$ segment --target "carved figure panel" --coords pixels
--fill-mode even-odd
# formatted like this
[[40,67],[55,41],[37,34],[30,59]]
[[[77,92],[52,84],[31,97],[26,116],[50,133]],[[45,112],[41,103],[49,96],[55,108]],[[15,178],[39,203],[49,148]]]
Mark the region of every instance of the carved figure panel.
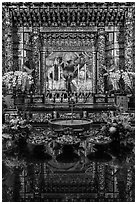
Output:
[[93,67],[92,63],[93,59],[85,52],[51,52],[48,57],[46,57],[45,71],[46,73],[46,89],[49,90],[66,90],[71,89],[72,92],[76,91],[82,91],[87,90],[92,92],[93,90]]

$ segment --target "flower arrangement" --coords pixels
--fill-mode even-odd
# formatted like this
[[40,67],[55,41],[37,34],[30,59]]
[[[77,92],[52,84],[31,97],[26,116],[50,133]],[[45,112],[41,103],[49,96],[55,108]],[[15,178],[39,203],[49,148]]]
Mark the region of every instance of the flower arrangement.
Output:
[[16,116],[18,117],[14,117],[8,122],[10,123],[4,124],[3,123],[2,130],[2,135],[3,141],[6,141],[6,148],[9,149],[9,148],[11,149],[17,146],[18,144],[19,146],[19,142],[23,147],[23,142],[27,142],[26,141],[28,137],[28,134],[31,132],[32,126],[26,122],[28,121],[24,119],[20,116]]
[[96,144],[94,143],[98,144],[102,144],[101,143],[105,144],[106,142],[106,144],[110,142],[111,142],[111,138],[109,136],[105,136],[100,134],[101,135],[98,135],[93,138],[89,138],[89,140],[88,141],[93,143]]
[[32,127],[31,125],[27,123],[27,120],[22,118],[22,117],[17,116],[15,119],[11,119],[9,123],[9,128],[13,131],[18,131],[23,130],[30,131]]
[[36,129],[33,129],[27,140],[28,144],[37,145],[44,145],[52,140],[52,136],[50,135],[52,135],[51,131],[48,131],[48,133],[46,128],[46,130],[41,128],[39,130],[35,128]]
[[32,84],[34,84],[34,81],[32,76],[26,72],[18,71],[14,71],[16,72],[10,71],[12,72],[8,72],[3,75],[2,80],[4,87],[5,85],[7,92],[9,89],[12,93],[14,89],[15,91],[16,89],[16,93],[18,90],[22,92],[29,91],[31,87]]
[[57,139],[56,142],[61,144],[72,145],[76,144],[80,142],[80,139],[74,136],[67,135],[63,135],[63,136]]
[[123,113],[119,114],[118,114],[115,116],[110,117],[110,118],[106,124],[101,128],[99,134],[101,134],[106,137],[110,137],[113,141],[114,140],[120,141],[120,145],[121,144],[125,146],[128,146],[129,144],[133,147],[135,140],[134,142],[135,132],[135,126],[134,128],[131,124],[132,119],[128,113]]
[[124,94],[128,94],[130,93],[134,95],[135,83],[134,84],[135,78],[135,73],[133,72],[126,71],[120,70],[115,71],[117,72],[110,71],[109,76],[110,79],[109,79],[111,83],[113,86],[113,90],[118,91],[119,93],[119,91]]

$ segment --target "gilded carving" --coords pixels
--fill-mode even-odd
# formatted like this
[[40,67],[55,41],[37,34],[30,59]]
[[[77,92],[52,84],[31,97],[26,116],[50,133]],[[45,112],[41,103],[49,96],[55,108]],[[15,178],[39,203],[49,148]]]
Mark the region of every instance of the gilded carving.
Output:
[[40,47],[39,31],[39,30],[38,28],[34,28],[33,30],[32,37],[32,45],[33,59],[35,70],[35,86],[36,84],[35,88],[35,92],[38,93],[39,93],[40,89],[38,88],[40,88],[39,73],[39,59],[40,61],[39,57],[40,58],[39,54],[40,56],[40,52],[39,50],[41,49],[39,49]]
[[[98,47],[98,63],[92,66],[96,66],[98,74],[98,86],[100,91],[104,92],[103,81],[103,77],[102,73],[105,68],[105,32],[114,32],[116,28],[119,35],[118,43],[119,47],[119,51],[117,51],[119,59],[119,63],[122,69],[134,70],[134,29],[135,25],[134,12],[134,3],[129,4],[125,3],[119,4],[113,3],[109,5],[105,3],[98,3],[100,4],[92,3],[62,3],[57,4],[51,3],[27,3],[29,4],[23,3],[18,4],[16,3],[10,4],[5,2],[3,6],[3,66],[5,70],[11,70],[13,66],[13,57],[16,55],[22,55],[20,48],[21,44],[17,42],[13,49],[13,43],[16,39],[12,34],[12,28],[22,29],[21,33],[25,32],[28,33],[32,36],[32,42],[28,47],[28,42],[23,39],[24,43],[24,48],[32,51],[31,59],[35,62],[36,79],[39,84],[39,71],[40,51],[46,52],[46,50],[53,51],[76,51],[81,50],[89,52],[92,50],[93,45],[91,41],[95,41],[95,47]],[[91,59],[94,58],[96,62],[96,51],[94,50]],[[14,59],[14,69],[16,67],[17,61]],[[21,34],[16,33],[17,37]],[[42,46],[40,41],[44,42]],[[35,27],[37,31],[35,33]]]
[[134,53],[135,55],[134,50],[134,36],[135,38],[134,33],[135,33],[134,26],[134,10],[132,9],[128,9],[127,14],[127,16],[125,24],[125,66],[128,71],[133,71],[134,69]]
[[98,91],[100,92],[104,92],[104,85],[103,72],[105,68],[106,70],[105,63],[105,29],[103,28],[98,28],[98,55],[99,71],[98,86]]
[[3,51],[4,49],[3,56],[4,54],[3,59],[3,71],[4,73],[12,70],[13,68],[13,49],[12,32],[12,28],[11,13],[8,7],[4,7],[6,8],[3,8],[3,22],[2,20],[3,26],[3,33],[2,37],[3,43]]
[[[61,3],[57,5],[53,3],[52,4],[44,3],[41,4],[39,10],[39,5],[33,6],[36,4],[34,3],[30,3],[29,7],[24,3],[18,7],[19,12],[16,12],[16,9],[17,5],[15,4],[13,15],[13,24],[19,25],[23,25],[36,26],[57,27],[72,26],[70,27],[79,26],[83,26],[83,27],[95,25],[98,26],[102,23],[106,26],[112,24],[112,25],[116,25],[119,23],[124,23],[125,12],[126,4],[123,3],[123,8],[119,9],[119,7],[114,3],[109,7],[103,3],[99,5],[97,3],[95,7],[95,2],[93,3],[86,3],[88,4],[81,3],[78,7],[76,3]],[[130,18],[130,13],[129,16]]]

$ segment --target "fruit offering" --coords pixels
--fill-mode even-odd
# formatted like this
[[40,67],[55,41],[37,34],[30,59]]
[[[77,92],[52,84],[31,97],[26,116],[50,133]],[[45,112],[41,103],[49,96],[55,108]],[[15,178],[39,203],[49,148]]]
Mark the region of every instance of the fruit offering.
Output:
[[103,135],[99,135],[97,136],[96,136],[92,138],[89,139],[89,142],[98,143],[107,143],[111,141],[110,137],[107,137]]
[[63,136],[57,139],[56,142],[60,143],[61,144],[67,144],[71,145],[81,142],[79,141],[81,140],[76,137],[68,135],[66,136],[67,135],[63,135]]
[[51,138],[41,135],[33,134],[33,136],[30,136],[28,140],[29,145],[30,144],[41,145],[46,143],[47,142],[51,141]]

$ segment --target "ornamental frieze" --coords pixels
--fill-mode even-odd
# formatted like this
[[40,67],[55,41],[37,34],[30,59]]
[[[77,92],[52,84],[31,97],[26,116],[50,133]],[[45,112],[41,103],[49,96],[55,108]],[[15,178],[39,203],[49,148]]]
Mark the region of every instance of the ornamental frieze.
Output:
[[93,39],[95,34],[89,33],[84,33],[80,32],[76,33],[70,33],[72,32],[67,33],[63,32],[64,33],[52,33],[44,34],[45,39],[46,38],[48,38],[52,37],[54,39],[61,38],[65,39],[69,37],[69,38],[73,39],[78,38],[82,39],[85,38]]
[[58,46],[48,46],[48,49],[47,47],[43,47],[43,50],[41,51],[51,51],[49,52],[56,51],[65,51],[63,52],[67,51],[71,51],[69,52],[74,51],[79,51],[80,50],[90,52],[92,51],[91,47],[88,47],[84,46],[86,47],[81,47],[81,50],[80,47],[76,46],[71,47],[73,46],[66,46],[68,47],[62,46],[64,47],[60,46],[56,47]]
[[96,36],[96,34],[92,33],[48,33],[41,35],[42,40],[43,38],[43,44],[46,50],[47,49],[54,50],[58,50],[60,51],[65,49],[66,50],[77,50],[81,49],[86,50],[86,49],[91,50],[92,47],[95,42]]

